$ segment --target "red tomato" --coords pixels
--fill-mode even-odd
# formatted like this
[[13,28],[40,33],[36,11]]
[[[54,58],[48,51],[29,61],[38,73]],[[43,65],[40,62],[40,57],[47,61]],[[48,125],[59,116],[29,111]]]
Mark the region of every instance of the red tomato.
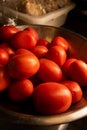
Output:
[[47,47],[42,45],[38,45],[34,47],[31,51],[39,58],[41,58],[45,56],[48,51]]
[[34,90],[33,95],[32,97],[34,106],[37,112],[41,114],[48,115],[56,114],[61,113],[66,111],[70,108],[72,101],[72,96],[70,90],[64,85],[59,83],[53,82],[47,82],[45,83],[39,84]]
[[37,41],[33,35],[31,35],[33,34],[28,31],[23,31],[25,30],[21,31],[20,31],[14,35],[13,36],[10,40],[10,44],[16,49],[22,48],[26,49],[30,49],[34,47],[36,45]]
[[38,59],[31,51],[30,54],[26,54],[14,55],[10,60],[8,64],[8,72],[11,77],[19,79],[28,78],[34,75],[38,70],[40,66],[40,64]]
[[41,58],[40,61],[40,67],[37,73],[38,76],[42,81],[47,82],[51,81],[58,82],[62,79],[62,72],[60,67],[54,62],[50,60],[43,58]]
[[50,48],[47,53],[45,57],[48,59],[52,60],[53,61],[59,65],[61,67],[65,62],[67,57],[66,52],[61,46],[54,46]]
[[9,77],[5,68],[0,66],[0,92],[2,92],[7,89],[10,84],[10,77]]
[[15,55],[26,54],[32,55],[32,52],[26,49],[20,48],[21,49],[17,49],[15,52]]
[[37,42],[39,38],[39,37],[37,32],[34,28],[28,27],[27,28],[23,29],[29,31],[35,38]]
[[0,45],[0,49],[1,48],[7,51],[10,57],[11,56],[15,54],[15,50],[13,50],[13,48],[8,45],[10,44],[5,43],[1,43]]
[[83,94],[82,90],[80,86],[77,82],[68,80],[63,82],[62,83],[67,87],[69,87],[67,88],[71,91],[72,95],[72,103],[76,103],[82,99]]
[[48,47],[49,43],[46,39],[42,38],[38,40],[37,45],[42,45]]
[[68,42],[65,38],[61,36],[58,36],[54,38],[51,43],[51,46],[57,45],[61,46],[67,51],[69,47],[69,43]]
[[33,91],[33,85],[31,81],[27,79],[22,80],[16,81],[13,83],[13,85],[12,83],[8,89],[8,95],[11,100],[17,102],[21,102],[25,101],[32,95]]
[[68,73],[68,76],[73,80],[77,82],[82,86],[86,86],[87,84],[87,65],[84,61],[80,60],[75,60],[70,66],[67,73]]
[[16,33],[20,30],[15,26],[9,25],[7,25],[5,26],[0,27],[0,39],[2,42],[7,41]]
[[70,58],[66,60],[62,67],[62,70],[65,75],[67,75],[68,70],[71,64],[76,60],[78,59],[75,58]]
[[4,66],[8,63],[9,59],[9,55],[6,50],[5,50],[1,48],[0,49],[0,65]]

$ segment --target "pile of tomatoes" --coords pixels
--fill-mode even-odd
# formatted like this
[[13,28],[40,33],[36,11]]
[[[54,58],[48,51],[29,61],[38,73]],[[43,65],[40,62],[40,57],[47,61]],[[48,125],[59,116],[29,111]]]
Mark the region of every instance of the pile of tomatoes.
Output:
[[71,106],[71,105],[76,103],[80,101],[83,97],[83,93],[82,88],[87,85],[87,65],[83,60],[74,58],[75,57],[68,58],[68,55],[69,43],[65,38],[61,36],[57,36],[50,42],[43,38],[39,38],[39,36],[37,32],[38,31],[31,27],[26,27],[25,29],[21,30],[15,26],[4,26],[0,27],[0,93],[7,91],[8,99],[14,102],[21,103],[27,101],[31,96],[32,102],[32,103],[36,111],[40,114],[48,115],[52,115],[64,112],[68,110]]

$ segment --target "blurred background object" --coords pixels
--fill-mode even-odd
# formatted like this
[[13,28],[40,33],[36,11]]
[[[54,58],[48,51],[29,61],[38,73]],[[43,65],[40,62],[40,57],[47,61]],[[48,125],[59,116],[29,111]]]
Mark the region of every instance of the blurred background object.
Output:
[[17,11],[17,7],[16,2],[14,3],[12,3],[12,0],[0,0],[0,13],[1,11],[0,19],[0,23],[4,25],[16,25],[17,21],[17,12],[16,12],[15,16],[10,15],[10,12],[8,15],[8,9],[6,9],[12,7],[13,8]]
[[20,0],[17,5],[18,6],[18,10],[21,12],[23,12],[33,16],[40,16],[48,13],[58,9],[62,8],[71,2],[70,0]]
[[45,0],[47,1],[43,0],[38,0],[41,2],[38,4],[34,1],[36,0],[18,0],[20,1],[16,0],[12,1],[13,0],[5,0],[5,5],[3,6],[3,10],[0,6],[2,13],[3,11],[3,16],[8,17],[10,17],[12,20],[13,18],[16,24],[18,19],[22,21],[20,22],[25,22],[27,24],[35,24],[44,25],[42,24],[46,25],[58,27],[62,26],[65,22],[68,14],[74,7],[75,9],[75,3],[70,0]]

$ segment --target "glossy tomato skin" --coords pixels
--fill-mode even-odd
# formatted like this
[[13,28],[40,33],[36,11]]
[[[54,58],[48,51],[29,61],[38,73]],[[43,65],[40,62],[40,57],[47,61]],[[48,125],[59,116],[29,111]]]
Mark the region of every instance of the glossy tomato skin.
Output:
[[15,26],[9,25],[4,26],[0,27],[0,40],[3,42],[9,41],[9,40],[13,35],[19,31],[19,29]]
[[40,66],[40,64],[38,59],[31,51],[29,54],[25,54],[15,55],[11,58],[8,64],[8,72],[11,77],[18,79],[22,79],[29,78],[35,74],[38,70]]
[[66,111],[70,108],[72,101],[72,97],[71,93],[68,88],[64,85],[59,83],[53,82],[48,82],[40,84],[39,84],[34,90],[32,98],[33,98],[33,103],[35,108],[38,113],[45,115],[51,115],[61,113]]
[[2,92],[6,90],[10,84],[10,78],[7,72],[5,67],[0,66],[0,92]]
[[22,79],[24,80],[18,80],[14,82],[10,85],[8,89],[8,93],[9,99],[15,102],[23,102],[27,100],[32,94],[34,89],[33,90],[33,85],[31,81],[27,79]]
[[67,76],[68,73],[67,73],[70,66],[75,60],[78,60],[75,58],[70,58],[66,60],[62,67],[62,69],[63,73]]
[[47,53],[45,57],[48,59],[52,60],[53,61],[59,65],[61,68],[62,66],[65,62],[67,57],[66,51],[60,46],[54,46],[50,48]]
[[71,91],[72,97],[72,104],[76,103],[82,99],[83,93],[81,87],[77,82],[69,80],[65,80],[67,81],[61,82],[67,87],[69,87],[67,88]]
[[1,48],[0,49],[0,64],[1,66],[5,66],[9,61],[9,55],[6,50],[5,50]]
[[29,31],[35,38],[37,42],[39,38],[39,37],[37,32],[34,28],[30,27],[28,27],[23,30]]
[[57,82],[61,81],[62,77],[62,71],[60,67],[54,62],[50,60],[43,58],[42,58],[38,61],[40,61],[40,67],[37,73],[38,76],[42,81],[47,82],[52,81]]
[[42,45],[38,45],[34,47],[34,49],[33,47],[31,51],[39,58],[41,58],[45,56],[48,51],[48,48],[45,46]]
[[21,55],[24,54],[22,55],[27,54],[32,55],[32,52],[26,49],[20,48],[15,51],[15,55]]
[[42,45],[48,47],[49,46],[49,42],[45,39],[44,38],[40,38],[37,43],[37,45]]
[[9,56],[13,56],[15,54],[15,50],[7,43],[2,43],[0,44],[0,48],[1,48],[7,51],[9,55]]
[[33,34],[28,31],[24,30],[23,30],[21,31],[20,31],[13,36],[10,40],[10,43],[13,48],[18,49],[20,48],[29,49],[33,48],[37,43],[37,41],[33,35],[31,35]]
[[68,73],[69,78],[79,83],[81,87],[82,86],[86,86],[87,84],[87,65],[84,61],[80,60],[77,60],[73,62],[70,66],[67,73]]
[[57,45],[63,47],[65,50],[66,52],[69,48],[69,44],[67,40],[63,37],[62,36],[59,36],[55,37],[52,41],[50,45],[52,46]]

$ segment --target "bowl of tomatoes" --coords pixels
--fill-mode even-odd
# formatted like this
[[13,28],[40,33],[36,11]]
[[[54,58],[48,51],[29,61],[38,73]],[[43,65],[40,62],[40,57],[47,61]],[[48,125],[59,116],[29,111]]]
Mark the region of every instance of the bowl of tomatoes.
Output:
[[41,25],[24,25],[16,26],[6,25],[0,27],[0,116],[3,117],[1,121],[13,123],[25,124],[30,125],[37,125],[41,126],[61,124],[67,123],[81,118],[87,115],[87,69],[87,38],[86,38],[71,31],[63,28],[58,28],[49,26]]

